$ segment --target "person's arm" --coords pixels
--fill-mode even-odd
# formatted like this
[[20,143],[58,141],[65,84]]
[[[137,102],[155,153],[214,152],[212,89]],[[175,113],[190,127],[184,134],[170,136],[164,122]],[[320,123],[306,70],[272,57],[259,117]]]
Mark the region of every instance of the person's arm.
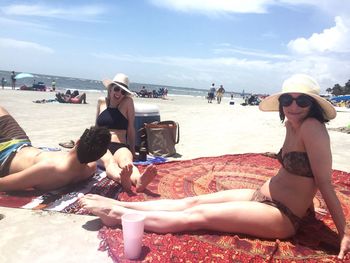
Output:
[[315,119],[309,119],[304,122],[302,129],[302,136],[314,176],[316,184],[321,193],[338,231],[339,237],[341,241],[341,246],[339,256],[340,258],[344,257],[344,253],[350,252],[350,239],[348,230],[347,230],[345,218],[342,208],[331,181],[332,169],[332,159],[330,143],[330,139],[325,126]]
[[97,119],[101,112],[101,108],[103,104],[106,104],[106,98],[102,97],[100,97],[97,102],[97,109],[96,114],[95,125],[97,125]]
[[135,114],[134,103],[132,98],[129,98],[127,105],[127,117],[129,125],[128,124],[127,136],[127,140],[129,147],[130,145],[130,150],[133,156],[135,156],[135,126],[134,128]]

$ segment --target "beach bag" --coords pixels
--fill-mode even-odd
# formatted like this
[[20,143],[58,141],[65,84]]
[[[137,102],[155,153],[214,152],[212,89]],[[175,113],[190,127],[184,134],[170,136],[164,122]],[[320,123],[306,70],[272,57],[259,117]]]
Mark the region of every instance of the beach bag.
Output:
[[144,124],[146,133],[147,143],[147,149],[149,153],[155,156],[160,156],[164,157],[173,156],[176,152],[175,146],[179,141],[180,137],[179,132],[179,123],[172,121],[163,121],[159,122],[146,123]]

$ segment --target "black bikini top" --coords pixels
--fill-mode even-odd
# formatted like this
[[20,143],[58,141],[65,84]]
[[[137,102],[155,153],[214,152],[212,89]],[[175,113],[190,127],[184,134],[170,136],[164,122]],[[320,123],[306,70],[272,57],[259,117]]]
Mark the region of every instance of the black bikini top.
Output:
[[96,124],[101,127],[105,127],[109,129],[126,130],[127,130],[128,126],[128,119],[120,112],[118,108],[113,108],[107,107],[97,118]]
[[306,152],[300,152],[294,151],[286,153],[282,157],[282,150],[281,148],[279,152],[277,155],[277,159],[288,172],[293,174],[296,175],[306,177],[313,178],[314,176],[312,172],[310,164],[309,159]]

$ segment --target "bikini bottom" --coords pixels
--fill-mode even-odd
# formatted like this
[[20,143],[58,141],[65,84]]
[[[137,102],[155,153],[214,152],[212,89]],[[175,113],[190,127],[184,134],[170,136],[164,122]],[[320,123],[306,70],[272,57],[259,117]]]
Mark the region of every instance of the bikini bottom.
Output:
[[12,160],[18,151],[24,147],[31,146],[31,142],[23,129],[19,125],[15,119],[10,115],[4,115],[0,117],[0,177],[3,177],[9,174],[10,167]]
[[18,151],[25,147],[31,146],[31,142],[28,140],[19,140],[15,139],[10,141],[0,143],[0,177],[3,177],[9,174],[10,166],[13,159]]
[[253,195],[251,201],[254,201],[269,205],[275,207],[280,210],[283,214],[287,216],[291,222],[295,230],[296,231],[297,231],[299,227],[302,220],[301,218],[296,215],[286,206],[280,202],[267,197],[261,193],[260,188],[256,190]]
[[114,154],[118,149],[123,148],[128,148],[130,151],[129,145],[122,143],[111,142],[108,147],[108,149],[114,156]]

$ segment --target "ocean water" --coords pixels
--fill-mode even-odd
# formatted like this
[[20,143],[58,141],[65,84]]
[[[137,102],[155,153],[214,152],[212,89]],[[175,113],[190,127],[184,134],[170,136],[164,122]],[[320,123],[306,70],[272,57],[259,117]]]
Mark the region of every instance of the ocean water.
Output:
[[[60,90],[64,90],[69,89],[74,90],[95,92],[99,92],[105,89],[101,81],[100,80],[96,80],[77,78],[60,76],[46,75],[41,74],[31,73],[35,78],[28,78],[20,79],[16,81],[16,89],[23,85],[30,86],[33,84],[33,81],[38,82],[44,82],[49,89],[53,80],[55,80],[56,84],[56,89]],[[192,96],[199,97],[206,97],[208,90],[183,87],[165,86],[143,83],[130,83],[130,89],[134,91],[139,91],[144,86],[150,91],[159,89],[167,87],[169,96],[174,95]],[[3,76],[6,79],[7,83],[5,86],[11,86],[11,71],[4,71],[0,70],[0,80]],[[226,92],[225,95],[230,96],[231,92]],[[14,72],[18,74],[22,72]]]

